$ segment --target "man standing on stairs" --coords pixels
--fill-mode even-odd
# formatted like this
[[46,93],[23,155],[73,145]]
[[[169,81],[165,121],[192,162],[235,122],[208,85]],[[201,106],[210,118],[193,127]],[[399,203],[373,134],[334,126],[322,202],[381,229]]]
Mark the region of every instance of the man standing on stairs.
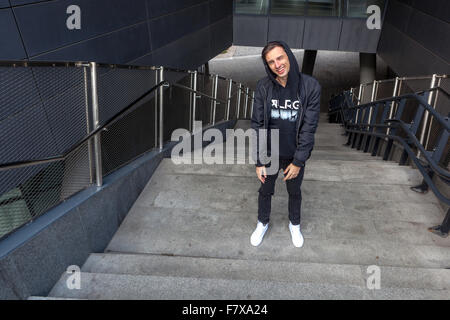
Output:
[[[304,176],[305,162],[309,159],[314,143],[314,135],[319,121],[321,88],[317,80],[307,75],[300,73],[298,64],[292,52],[286,43],[278,40],[267,44],[262,51],[262,59],[268,76],[258,81],[256,91],[251,123],[252,127],[256,132],[258,138],[260,129],[267,129],[267,154],[270,155],[270,131],[279,129],[279,164],[283,171],[288,193],[289,228],[294,246],[303,247],[304,240],[300,228],[301,202],[301,184]],[[265,169],[271,164],[261,163],[263,149],[259,151],[259,142],[253,144],[256,149],[256,175],[261,182],[258,199],[258,219],[257,226],[250,239],[253,246],[259,246],[268,228],[271,208],[271,200],[279,170],[276,170],[276,174],[268,175]]]

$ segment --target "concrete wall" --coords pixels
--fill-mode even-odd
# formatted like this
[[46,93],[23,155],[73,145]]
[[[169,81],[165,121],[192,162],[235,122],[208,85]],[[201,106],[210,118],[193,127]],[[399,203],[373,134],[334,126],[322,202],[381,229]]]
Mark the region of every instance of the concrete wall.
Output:
[[[232,2],[227,0],[132,0],[57,0],[53,1],[31,0],[0,0],[0,60],[13,60],[20,59],[58,61],[93,61],[110,63],[150,65],[159,64],[181,68],[192,68],[201,65],[231,45],[232,41]],[[78,5],[81,10],[81,30],[69,30],[66,26],[66,21],[69,16],[66,12],[69,5]]]
[[388,6],[377,52],[380,56],[398,75],[404,76],[428,75],[433,73],[444,74],[450,74],[450,47],[447,42],[450,37],[450,2],[447,0],[434,0],[430,1],[416,0],[390,0]]
[[[0,300],[9,299],[25,299],[30,296],[46,296],[51,289],[68,267],[72,265],[82,266],[90,253],[96,253],[103,252],[133,204],[164,157],[170,157],[170,151],[177,142],[169,142],[164,147],[163,152],[151,151],[111,174],[104,179],[104,185],[100,188],[93,186],[77,194],[29,224],[24,226],[8,237],[0,241]],[[219,123],[213,127],[220,130],[225,138],[225,129],[234,127],[236,119]],[[210,142],[202,142],[205,147]]]

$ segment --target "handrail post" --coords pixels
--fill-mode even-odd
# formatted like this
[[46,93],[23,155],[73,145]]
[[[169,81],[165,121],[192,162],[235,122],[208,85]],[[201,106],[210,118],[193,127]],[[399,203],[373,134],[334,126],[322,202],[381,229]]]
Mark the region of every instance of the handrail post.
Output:
[[[88,95],[89,89],[88,91],[87,66],[83,66],[84,89],[85,106],[86,122],[86,133],[89,135],[91,131],[90,118],[89,99]],[[89,171],[90,183],[93,183],[94,179],[94,167],[93,162],[94,156],[92,152],[92,139],[89,139],[87,143],[88,145],[88,155]]]
[[[159,150],[162,151],[163,149],[163,119],[164,121],[163,112],[163,101],[164,87],[162,84],[159,88]],[[162,65],[159,69],[159,80],[160,82],[164,81],[164,68]]]
[[[424,149],[427,150],[429,142],[431,131],[431,130],[433,123],[433,118],[430,119],[429,128],[427,134],[427,138],[425,142]],[[436,94],[433,105],[433,109],[436,109],[436,105],[439,95],[439,91],[436,91],[435,95]],[[446,77],[442,75],[436,77],[440,78],[436,86],[439,87],[441,86],[441,80]]]
[[255,91],[252,92],[252,97],[251,108],[250,117],[252,117],[254,104],[255,98]]
[[[371,102],[374,102],[375,100],[376,92],[378,84],[379,83],[375,80],[374,79],[372,87]],[[368,123],[372,122],[371,121],[372,116],[373,112],[373,106],[370,106],[369,108],[369,112]]]
[[[394,90],[392,96],[393,97],[397,96],[399,92],[401,79],[398,77],[395,78]],[[392,101],[389,114],[389,119],[392,119],[393,114],[396,103],[395,101]],[[389,135],[390,133],[390,128],[387,128],[386,135]]]
[[218,83],[219,80],[218,75],[215,75],[214,80],[214,87],[213,98],[214,98],[213,102],[212,119],[212,125],[216,124],[215,123],[216,111],[217,104],[217,101]]
[[227,122],[229,119],[229,115],[231,103],[232,89],[232,79],[229,79],[228,82],[228,91],[227,96],[228,96],[227,100],[226,117]]
[[237,108],[236,119],[239,119],[240,107],[241,93],[242,85],[240,82],[238,85],[238,90],[237,95],[238,93],[237,100]]
[[[91,93],[92,105],[93,121],[94,130],[98,129],[100,125],[99,116],[98,93],[97,88],[98,90],[97,81],[97,65],[94,61],[90,63],[91,79]],[[101,132],[98,132],[94,137],[94,150],[96,173],[96,184],[99,188],[102,186],[102,166],[101,143]]]
[[[429,114],[428,110],[425,109],[424,114],[423,123],[420,136],[420,143],[423,147],[425,138],[425,133],[427,129],[428,123]],[[433,74],[430,86],[430,89],[434,88],[436,86],[437,74]],[[432,102],[434,92],[430,90],[429,94],[427,103],[431,106]],[[419,158],[421,154],[420,150],[418,150],[417,153],[417,158]],[[420,108],[423,106],[419,105],[418,107]]]
[[[195,92],[189,91],[189,126],[189,130],[192,130],[192,114],[193,98],[193,94],[195,97]],[[192,89],[193,89],[193,73],[192,71],[188,71],[190,75],[190,83],[189,88]]]
[[197,73],[196,69],[193,73],[193,95],[192,114],[192,133],[194,133],[195,129],[195,122],[196,106],[197,93],[196,95],[197,88]]
[[[155,99],[154,98],[155,102],[154,110],[155,110],[154,114],[154,118],[155,124],[154,122],[155,130],[155,136],[154,145],[155,147],[158,146],[158,112],[159,100],[159,96],[158,92],[155,91],[154,95]],[[159,68],[155,68],[155,84],[156,86],[159,82],[159,71],[158,73]]]
[[249,89],[247,86],[245,93],[245,103],[244,116],[245,120],[247,117],[248,101],[249,93]]

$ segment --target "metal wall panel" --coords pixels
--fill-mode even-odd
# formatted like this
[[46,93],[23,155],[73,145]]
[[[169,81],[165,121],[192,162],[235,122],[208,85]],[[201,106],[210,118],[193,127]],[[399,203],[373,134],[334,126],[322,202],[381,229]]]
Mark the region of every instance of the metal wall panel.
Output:
[[394,0],[390,0],[388,4],[386,12],[385,21],[389,21],[390,24],[394,26],[401,31],[406,32],[407,27],[409,23],[411,14],[412,14],[412,8],[407,5],[403,3]]
[[7,60],[19,60],[24,59],[27,57],[20,38],[20,35],[15,23],[12,11],[9,7],[4,9],[0,9],[0,59]]
[[268,18],[265,16],[253,16],[235,15],[233,25],[233,43],[236,45],[259,46],[263,46],[267,43],[268,25]]
[[35,56],[30,60],[62,61],[60,60],[73,61],[91,61],[121,64],[135,59],[142,56],[150,51],[150,45],[148,40],[147,25],[145,21],[134,26],[111,33],[89,40],[76,43],[45,54]]
[[305,20],[303,17],[270,17],[269,22],[268,41],[280,40],[284,41],[292,48],[303,48],[303,40]]
[[[390,0],[388,4],[386,17],[381,34],[380,40],[377,51],[381,58],[398,74],[402,76],[413,75],[424,75],[436,73],[442,74],[450,72],[450,49],[448,45],[448,40],[450,37],[450,26],[448,22],[438,18],[437,10],[441,9],[445,12],[448,8],[448,0],[446,4],[441,1],[427,1],[426,4],[430,4],[431,8],[426,8],[425,4],[421,4],[417,1],[408,1]],[[427,11],[425,14],[423,10]]]
[[232,16],[233,12],[233,5],[232,1],[212,0],[210,2],[210,19],[209,23],[211,24],[223,19],[223,18],[227,17]]
[[418,0],[414,0],[410,3],[414,8],[423,12],[446,22],[450,22],[450,1],[446,0],[434,0],[430,1]]
[[326,50],[347,51],[375,53],[377,48],[380,35],[380,30],[369,30],[366,26],[366,20],[357,18],[319,17],[291,16],[269,15],[270,16],[247,15],[238,14],[234,16],[234,34],[233,39],[235,45],[254,46],[264,46],[268,41],[277,40],[282,40],[289,44],[292,48],[316,50]]
[[303,49],[320,50],[338,50],[339,46],[339,42],[340,34],[342,26],[342,19],[318,18],[305,18],[305,27],[303,43]]
[[450,74],[450,64],[428,50],[413,39],[409,38],[399,31],[389,23],[385,21],[378,48],[378,53],[383,60],[399,75],[404,76],[408,76],[427,75],[435,73],[444,74],[442,73]]
[[436,19],[429,15],[415,10],[411,17],[411,22],[408,26],[406,33],[408,36],[418,42],[426,48],[447,61],[450,61],[450,47],[449,43],[450,37],[450,23],[447,23],[441,20]]
[[10,7],[10,5],[9,0],[0,0],[0,8],[3,8]]
[[361,52],[370,53],[375,53],[377,48],[378,42],[380,36],[381,30],[373,29],[371,30],[367,28],[365,20],[357,19],[345,19],[343,21],[342,30],[339,43],[339,51]]
[[[147,3],[148,12],[148,16],[151,18],[160,16],[176,12],[199,4],[209,2],[206,0],[150,0],[145,0]],[[135,1],[137,0],[132,0]]]
[[[108,0],[62,0],[58,1],[45,2],[37,4],[15,7],[14,10],[27,52],[31,56],[66,46],[72,43],[89,39],[96,36],[114,31],[146,20],[145,5],[144,1]],[[81,30],[69,30],[66,25],[66,21],[69,16],[66,12],[67,7],[71,5],[78,5],[81,9]]]
[[152,33],[152,49],[154,50],[163,46],[190,33],[195,32],[207,26],[208,24],[209,7],[207,3],[202,5],[193,7],[173,14],[162,16],[161,18],[155,19],[150,21],[150,30],[155,30]]
[[[16,59],[51,60],[76,61],[83,60],[126,64],[135,61],[140,64],[151,64],[154,51],[190,35],[219,31],[222,34],[209,34],[202,41],[205,54],[196,53],[194,57],[203,57],[195,63],[196,67],[208,61],[204,57],[214,57],[232,44],[232,2],[228,0],[99,0],[63,0],[53,1],[31,0],[11,0],[12,11],[0,11],[0,42],[7,49],[0,52],[0,59]],[[69,16],[66,12],[68,5],[78,5],[81,9],[81,30],[69,30],[66,26],[66,21]],[[197,51],[190,42],[181,47],[177,47],[178,52],[170,56],[187,59],[189,53]],[[192,60],[189,56],[190,62],[170,61],[172,65],[192,65]],[[10,6],[9,0],[0,0],[0,6]],[[12,13],[16,14],[16,22]]]

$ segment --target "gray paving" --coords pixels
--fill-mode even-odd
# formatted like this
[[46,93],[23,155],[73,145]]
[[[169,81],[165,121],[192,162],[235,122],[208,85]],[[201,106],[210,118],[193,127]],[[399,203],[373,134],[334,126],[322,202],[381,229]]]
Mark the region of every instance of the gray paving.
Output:
[[[427,231],[428,227],[440,223],[445,215],[438,201],[431,192],[421,196],[408,188],[422,180],[417,170],[381,160],[359,151],[343,146],[345,138],[339,125],[326,123],[326,117],[322,114],[317,134],[316,145],[306,167],[302,191],[302,231],[306,244],[300,249],[293,246],[289,235],[287,207],[288,195],[280,173],[272,203],[271,224],[262,244],[256,248],[251,246],[249,239],[257,220],[257,194],[259,185],[253,164],[188,164],[176,165],[169,159],[164,159],[141,194],[104,252],[91,255],[82,268],[81,279],[81,290],[67,290],[65,273],[50,293],[50,297],[82,299],[347,299],[450,299],[450,240],[438,237]],[[368,266],[380,267],[381,289],[371,290],[367,288]],[[237,127],[245,129],[249,127],[249,122],[239,121]],[[249,159],[246,155],[232,156],[235,161]],[[202,159],[201,155],[194,155],[195,160]],[[249,145],[236,148],[246,149]]]

